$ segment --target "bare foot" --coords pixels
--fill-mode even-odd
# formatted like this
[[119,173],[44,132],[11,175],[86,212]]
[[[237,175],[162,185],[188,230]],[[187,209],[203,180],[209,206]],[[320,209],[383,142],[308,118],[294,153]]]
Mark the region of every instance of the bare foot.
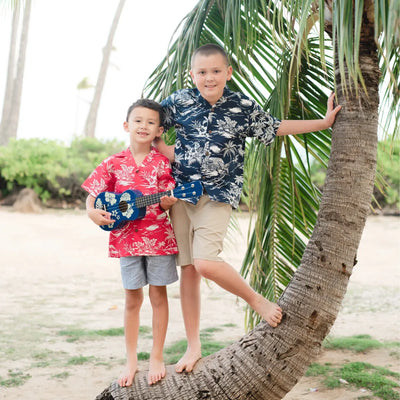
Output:
[[197,362],[201,357],[201,348],[197,348],[192,350],[188,348],[183,356],[178,362],[175,367],[176,372],[180,373],[184,371],[189,372],[191,372]]
[[151,356],[150,358],[150,362],[148,376],[148,384],[150,385],[154,384],[164,378],[166,373],[165,365],[163,361],[163,359],[158,359],[155,357]]
[[275,303],[271,302],[263,297],[263,296],[258,294],[257,299],[255,303],[253,308],[270,326],[275,327],[281,322],[282,316],[282,309]]
[[133,370],[129,369],[129,366],[128,366],[126,371],[120,375],[120,376],[118,379],[118,384],[122,387],[124,387],[131,386],[134,378],[137,371],[137,367],[135,366]]

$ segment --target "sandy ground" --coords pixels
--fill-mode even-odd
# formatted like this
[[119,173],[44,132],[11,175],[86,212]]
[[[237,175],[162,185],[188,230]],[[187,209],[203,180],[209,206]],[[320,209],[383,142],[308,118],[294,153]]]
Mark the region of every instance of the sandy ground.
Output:
[[[0,207],[0,383],[12,378],[25,380],[24,384],[14,387],[0,386],[0,399],[14,400],[93,399],[123,370],[125,353],[123,336],[98,338],[82,337],[76,341],[69,341],[63,330],[80,329],[84,331],[122,327],[124,299],[120,278],[118,260],[107,258],[107,234],[94,225],[82,210],[68,211],[46,211],[40,214],[20,214],[7,207]],[[330,334],[334,336],[348,336],[358,334],[368,334],[382,341],[400,341],[399,299],[400,295],[400,219],[395,217],[369,217],[359,249],[358,260],[339,316]],[[202,284],[202,312],[201,329],[220,328],[213,336],[216,340],[237,340],[244,332],[244,303],[214,285]],[[347,388],[326,390],[318,379],[305,376],[285,398],[285,400],[308,399],[356,399],[369,393]],[[316,361],[337,363],[356,358],[400,372],[399,350],[396,357],[387,350],[378,350],[355,356],[349,353],[324,350]],[[166,345],[185,338],[180,308],[178,283],[169,287],[170,309],[170,321]],[[248,220],[246,214],[241,214],[238,219],[244,233],[233,235],[225,250],[225,258],[238,268],[244,253]],[[141,312],[141,325],[151,327],[151,309],[147,297]],[[142,334],[139,341],[139,351],[149,352],[152,344],[148,334]]]

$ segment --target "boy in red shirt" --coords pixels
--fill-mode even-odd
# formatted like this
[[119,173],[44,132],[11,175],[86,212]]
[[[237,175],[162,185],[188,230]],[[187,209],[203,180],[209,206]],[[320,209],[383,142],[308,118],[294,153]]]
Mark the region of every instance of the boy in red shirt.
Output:
[[[148,379],[150,385],[162,379],[166,372],[163,360],[163,350],[168,322],[168,302],[166,285],[178,280],[175,257],[178,250],[174,234],[166,212],[177,200],[173,197],[163,196],[158,204],[147,206],[146,214],[143,218],[128,222],[120,228],[110,232],[109,247],[109,256],[120,258],[121,274],[125,292],[125,307],[124,320],[127,355],[127,370],[118,379],[119,386],[130,386],[137,370],[137,345],[139,330],[139,314],[143,299],[143,286],[149,283],[149,295],[153,311],[153,344],[150,360]],[[129,189],[139,190],[145,196],[174,189],[175,185],[168,159],[151,146],[153,140],[163,134],[163,110],[159,104],[151,100],[141,99],[129,108],[123,129],[130,134],[130,144],[129,148],[104,160],[91,174],[81,186],[89,193],[86,203],[88,215],[96,225],[106,225],[114,223],[111,213],[95,207],[95,199],[102,191],[121,193]]]

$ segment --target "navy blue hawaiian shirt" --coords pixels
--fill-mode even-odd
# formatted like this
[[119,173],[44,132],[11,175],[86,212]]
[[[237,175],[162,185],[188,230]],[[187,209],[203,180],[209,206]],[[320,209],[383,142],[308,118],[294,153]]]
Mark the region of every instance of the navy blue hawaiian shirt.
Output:
[[[246,137],[255,137],[268,146],[274,139],[281,122],[267,113],[253,100],[240,93],[225,88],[222,96],[213,107],[201,96],[197,88],[178,90],[161,102],[165,112],[165,130],[174,126],[176,131],[174,174],[177,185],[200,179],[211,200],[228,203],[234,208],[238,207],[243,184],[243,174]],[[186,200],[196,204],[199,198],[192,198]]]

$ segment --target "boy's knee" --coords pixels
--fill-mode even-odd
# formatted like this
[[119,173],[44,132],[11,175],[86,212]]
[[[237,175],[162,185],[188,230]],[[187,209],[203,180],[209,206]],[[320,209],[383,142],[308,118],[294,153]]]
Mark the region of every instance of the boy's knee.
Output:
[[167,303],[168,299],[167,296],[166,287],[164,286],[150,286],[149,291],[149,296],[152,307],[158,307],[162,306]]
[[206,260],[202,260],[196,259],[194,263],[197,271],[201,276],[207,279],[213,280],[215,272],[215,262],[210,261]]
[[130,311],[133,311],[141,307],[144,298],[143,293],[141,289],[137,290],[126,290],[125,308]]

